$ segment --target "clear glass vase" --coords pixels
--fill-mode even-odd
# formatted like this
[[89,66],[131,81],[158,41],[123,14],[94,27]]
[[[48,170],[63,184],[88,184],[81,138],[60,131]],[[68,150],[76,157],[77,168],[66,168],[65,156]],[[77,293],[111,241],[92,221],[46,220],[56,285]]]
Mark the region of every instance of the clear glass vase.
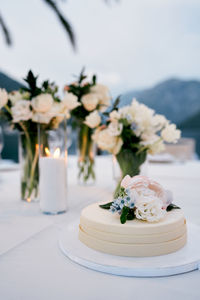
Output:
[[49,149],[49,151],[53,151],[56,147],[63,148],[62,144],[66,145],[66,124],[65,119],[56,127],[49,130],[45,124],[38,123],[34,132],[30,132],[27,130],[20,133],[19,150],[19,157],[21,172],[21,199],[28,202],[39,201],[39,156],[44,154],[45,149]]
[[79,127],[78,134],[78,167],[79,171],[78,176],[78,183],[81,184],[86,185],[90,185],[94,184],[95,180],[95,162],[96,148],[93,142],[92,137],[92,130],[87,126],[83,124]]
[[38,196],[39,174],[39,168],[38,164],[39,154],[39,149],[38,136],[37,131],[35,132],[26,132],[20,133],[19,152],[19,158],[21,170],[21,199],[27,201],[27,202],[38,201]]
[[118,163],[118,167],[120,170],[120,174],[119,176],[115,174],[114,173],[114,177],[118,179],[118,183],[114,193],[115,198],[120,188],[121,180],[127,175],[131,176],[132,177],[140,174],[141,170],[141,167],[144,163],[146,161],[147,155],[146,151],[140,152],[141,153],[134,152],[128,149],[121,149],[121,151],[116,156],[113,161],[113,170],[114,172],[116,168],[115,164]]

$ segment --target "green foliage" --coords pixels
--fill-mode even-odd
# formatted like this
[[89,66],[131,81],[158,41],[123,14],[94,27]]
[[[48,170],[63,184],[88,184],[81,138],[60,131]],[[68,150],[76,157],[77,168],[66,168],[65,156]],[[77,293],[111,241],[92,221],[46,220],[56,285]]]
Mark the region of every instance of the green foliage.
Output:
[[108,202],[110,203],[103,204],[98,206],[104,209],[108,209],[106,210],[110,209],[111,205],[112,207],[113,202]]
[[180,207],[176,206],[176,205],[172,203],[167,207],[166,211],[170,211],[174,209],[180,209]]
[[120,190],[119,188],[117,195],[116,193],[116,198],[121,197],[123,198],[128,195],[126,193],[125,191],[125,188],[121,187],[120,186]]
[[124,206],[122,210],[120,218],[121,224],[122,224],[126,223],[128,215],[129,215],[130,208],[126,206]]
[[73,31],[72,27],[68,20],[64,17],[58,7],[56,2],[52,0],[43,0],[45,3],[49,5],[49,6],[55,13],[58,18],[58,19],[68,35],[70,41],[74,49],[76,49],[76,44],[75,35]]
[[38,76],[34,76],[33,72],[30,69],[27,75],[25,79],[24,77],[24,81],[27,82],[28,86],[28,88],[21,88],[22,91],[26,91],[30,93],[30,100],[33,96],[34,97],[43,93],[48,93],[52,95],[55,101],[60,102],[60,100],[58,96],[56,95],[58,91],[58,87],[56,86],[54,82],[49,82],[49,80],[45,80],[41,85],[39,88],[37,84]]
[[134,152],[138,150],[138,147],[142,147],[138,145],[140,144],[141,139],[135,135],[133,130],[132,130],[130,125],[129,125],[127,120],[125,119],[124,119],[120,121],[123,125],[123,129],[121,135],[123,142],[123,149],[129,149]]
[[[85,70],[84,67],[81,71],[80,75],[78,76],[77,81],[68,85],[68,92],[72,93],[78,97],[78,101],[81,102],[81,100],[82,96],[88,94],[90,91],[91,87],[92,87],[96,85],[96,75],[93,75],[91,82],[87,81],[87,75],[85,75]],[[72,122],[73,126],[74,127],[81,126],[86,117],[90,112],[88,111],[82,105],[80,106],[79,106],[70,112],[73,118]]]
[[[120,98],[121,96],[119,95],[114,102],[110,107],[109,109],[108,107],[108,110],[102,113],[103,116],[107,118],[109,117],[110,112],[114,111],[112,110],[117,110],[118,112],[118,107],[120,102]],[[105,123],[108,123],[108,119],[107,119]]]
[[138,154],[136,150],[135,152],[134,149],[126,149],[122,148],[120,152],[116,156],[118,162],[120,166],[120,168],[122,172],[122,177],[127,176],[125,175],[130,175],[131,177],[139,174],[140,170],[140,166],[143,164],[146,159],[146,155],[147,155],[146,151],[144,151]]
[[127,216],[127,220],[133,220],[135,218],[135,214],[134,209],[129,209],[129,212]]

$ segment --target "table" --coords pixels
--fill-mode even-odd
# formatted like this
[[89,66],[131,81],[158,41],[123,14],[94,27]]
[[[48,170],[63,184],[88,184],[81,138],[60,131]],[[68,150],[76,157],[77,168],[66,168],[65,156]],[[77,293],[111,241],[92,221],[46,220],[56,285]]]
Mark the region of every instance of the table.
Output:
[[[29,300],[46,299],[50,300],[83,299],[91,300],[100,299],[168,299],[173,300],[186,299],[195,300],[200,299],[200,272],[196,271],[181,275],[162,278],[128,278],[114,276],[93,271],[75,264],[62,255],[58,247],[58,238],[59,230],[68,222],[79,216],[81,209],[88,204],[100,200],[109,200],[115,185],[112,174],[112,162],[110,156],[102,157],[97,157],[96,164],[97,181],[95,186],[85,187],[76,185],[76,157],[69,157],[68,178],[69,191],[68,196],[69,208],[66,214],[55,216],[49,216],[41,214],[37,203],[24,203],[19,200],[19,171],[0,172],[0,235],[1,239],[0,248],[0,300]],[[192,161],[180,164],[149,164],[147,172],[149,176],[158,181],[173,192],[176,204],[182,207],[188,220],[200,225],[200,161]]]

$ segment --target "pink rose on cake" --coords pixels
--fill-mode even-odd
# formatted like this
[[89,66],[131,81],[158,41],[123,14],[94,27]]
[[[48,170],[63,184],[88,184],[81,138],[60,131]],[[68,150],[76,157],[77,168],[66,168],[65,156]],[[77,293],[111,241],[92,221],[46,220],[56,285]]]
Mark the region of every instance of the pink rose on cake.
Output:
[[127,176],[125,176],[121,183],[121,187],[125,188],[126,189],[130,189],[132,195],[136,198],[143,195],[144,196],[148,197],[152,196],[156,197],[162,201],[162,209],[166,209],[168,205],[172,202],[172,194],[171,192],[166,190],[157,182],[145,176],[138,175],[131,178],[128,174]]

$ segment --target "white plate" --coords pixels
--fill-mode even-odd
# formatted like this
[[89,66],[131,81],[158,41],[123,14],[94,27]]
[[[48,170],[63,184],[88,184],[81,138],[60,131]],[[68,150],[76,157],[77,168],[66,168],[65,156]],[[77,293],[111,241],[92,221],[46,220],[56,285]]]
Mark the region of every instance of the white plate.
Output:
[[136,257],[128,257],[116,256],[99,252],[89,248],[79,241],[78,236],[78,229],[79,219],[72,223],[71,223],[61,230],[59,238],[59,247],[63,254],[76,263],[91,269],[98,271],[115,275],[138,277],[153,277],[174,275],[192,271],[200,268],[200,227],[193,224],[188,224],[188,240],[186,246],[177,252],[166,255],[153,257],[144,257],[140,258]]

